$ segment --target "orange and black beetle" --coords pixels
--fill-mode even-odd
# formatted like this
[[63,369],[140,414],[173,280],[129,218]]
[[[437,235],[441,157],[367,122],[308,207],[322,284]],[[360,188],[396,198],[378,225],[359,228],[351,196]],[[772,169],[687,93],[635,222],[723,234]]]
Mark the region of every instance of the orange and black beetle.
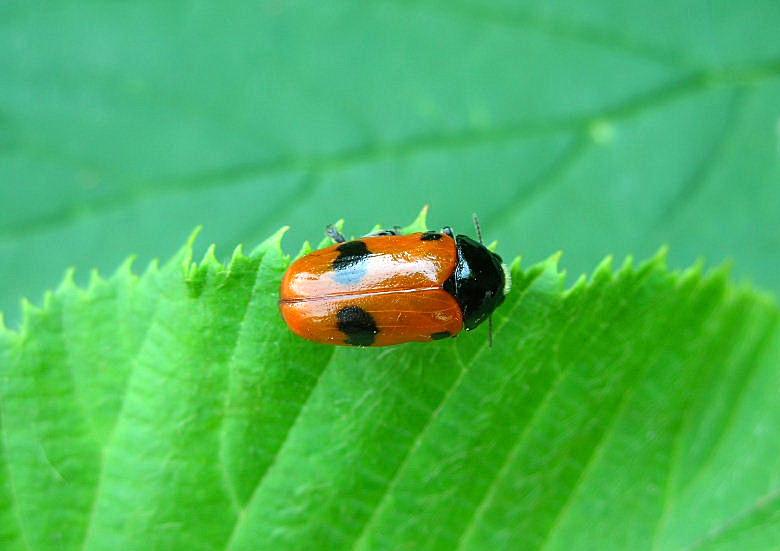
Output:
[[480,243],[464,235],[455,235],[451,229],[401,235],[398,230],[385,230],[349,242],[332,226],[327,231],[336,244],[304,256],[290,266],[282,281],[279,305],[285,322],[295,333],[309,340],[336,345],[383,346],[415,341],[429,341],[455,336],[463,329],[471,330],[487,319],[503,301],[509,289],[509,273],[501,258],[482,244],[481,233],[477,224]]

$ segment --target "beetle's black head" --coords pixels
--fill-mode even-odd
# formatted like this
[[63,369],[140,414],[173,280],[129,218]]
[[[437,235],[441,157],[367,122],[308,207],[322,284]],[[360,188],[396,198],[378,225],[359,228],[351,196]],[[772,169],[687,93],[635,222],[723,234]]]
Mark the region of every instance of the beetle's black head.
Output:
[[508,287],[508,272],[500,257],[478,242],[465,235],[458,235],[456,239],[458,255],[458,262],[454,273],[448,282],[447,288],[455,297],[462,308],[465,328],[470,330],[476,327],[487,318],[504,300]]

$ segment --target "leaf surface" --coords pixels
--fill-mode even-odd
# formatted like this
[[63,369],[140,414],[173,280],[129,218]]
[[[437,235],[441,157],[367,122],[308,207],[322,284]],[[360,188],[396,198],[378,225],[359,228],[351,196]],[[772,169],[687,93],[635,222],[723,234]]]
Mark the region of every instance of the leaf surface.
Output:
[[303,342],[286,328],[277,312],[277,288],[290,259],[281,251],[281,230],[247,255],[238,248],[227,265],[219,262],[210,248],[201,262],[192,262],[192,241],[169,261],[135,275],[128,261],[108,280],[94,274],[88,288],[79,288],[70,277],[38,307],[27,305],[21,331],[0,330],[0,539],[4,550],[166,549],[231,550],[330,548],[339,549],[766,549],[775,545],[780,534],[780,401],[780,313],[774,303],[748,288],[735,286],[722,269],[704,276],[699,266],[683,273],[669,272],[662,255],[636,268],[629,262],[615,272],[608,261],[567,289],[556,257],[526,269],[513,264],[514,289],[495,317],[495,347],[488,349],[485,327],[451,340],[381,349],[336,348]]

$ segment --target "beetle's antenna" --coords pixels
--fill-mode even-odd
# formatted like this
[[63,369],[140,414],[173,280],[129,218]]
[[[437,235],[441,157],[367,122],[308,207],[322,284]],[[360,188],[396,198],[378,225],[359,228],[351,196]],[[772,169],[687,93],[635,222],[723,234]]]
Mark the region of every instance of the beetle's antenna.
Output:
[[492,348],[493,344],[493,321],[492,314],[488,317],[488,322],[489,348]]
[[475,228],[480,244],[484,244],[483,239],[483,237],[480,223],[478,217],[476,213],[473,213],[472,217]]

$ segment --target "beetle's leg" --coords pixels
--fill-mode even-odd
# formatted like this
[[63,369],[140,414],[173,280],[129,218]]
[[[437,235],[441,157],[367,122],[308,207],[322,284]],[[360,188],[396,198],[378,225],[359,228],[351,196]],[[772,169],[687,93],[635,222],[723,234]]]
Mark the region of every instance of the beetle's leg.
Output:
[[333,225],[328,225],[325,231],[326,235],[331,238],[334,242],[339,243],[343,243],[347,240],[342,233]]
[[455,237],[452,227],[446,226],[440,231],[446,235],[447,235],[453,238]]

